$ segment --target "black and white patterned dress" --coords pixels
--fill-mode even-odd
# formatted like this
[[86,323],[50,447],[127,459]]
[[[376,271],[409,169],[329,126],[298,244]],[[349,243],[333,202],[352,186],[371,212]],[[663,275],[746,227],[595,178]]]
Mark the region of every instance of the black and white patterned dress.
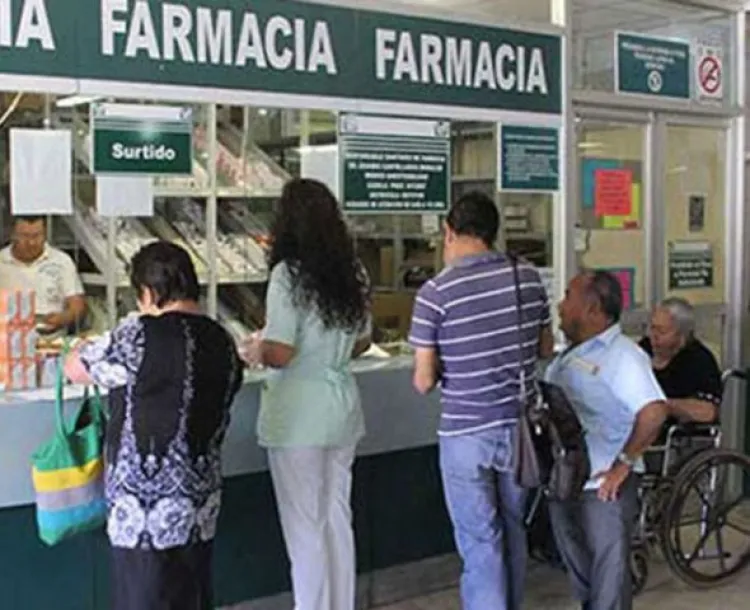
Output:
[[202,315],[172,312],[157,316],[129,317],[110,334],[81,348],[80,357],[95,383],[110,389],[110,415],[106,436],[106,491],[109,508],[107,531],[114,554],[113,593],[115,610],[200,610],[211,608],[211,542],[214,538],[221,500],[221,446],[229,419],[230,407],[241,381],[241,365],[232,339],[219,324]]

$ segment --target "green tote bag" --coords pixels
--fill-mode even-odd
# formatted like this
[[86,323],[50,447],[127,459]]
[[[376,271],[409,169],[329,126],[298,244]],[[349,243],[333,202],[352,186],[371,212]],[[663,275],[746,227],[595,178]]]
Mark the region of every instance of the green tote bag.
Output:
[[62,360],[68,350],[64,350],[56,379],[55,432],[53,437],[38,448],[32,458],[32,476],[36,499],[37,524],[40,538],[48,545],[54,545],[76,534],[101,527],[106,522],[107,508],[104,492],[104,470],[103,449],[104,409],[98,388],[94,387],[93,396],[89,396],[89,388],[85,390],[83,399],[75,417],[66,422],[63,409],[64,380]]

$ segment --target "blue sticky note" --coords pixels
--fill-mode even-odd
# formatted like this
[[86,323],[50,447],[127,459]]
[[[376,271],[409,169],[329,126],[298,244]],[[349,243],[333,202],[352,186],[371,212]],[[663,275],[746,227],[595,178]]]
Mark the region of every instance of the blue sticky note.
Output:
[[611,159],[583,158],[581,166],[582,170],[581,183],[582,205],[584,209],[589,208],[593,208],[595,204],[595,172],[601,169],[605,170],[614,169],[618,169],[622,165],[620,161]]

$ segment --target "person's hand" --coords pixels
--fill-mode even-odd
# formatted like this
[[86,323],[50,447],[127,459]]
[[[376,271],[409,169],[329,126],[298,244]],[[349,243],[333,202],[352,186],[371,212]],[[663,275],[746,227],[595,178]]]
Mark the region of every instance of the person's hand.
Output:
[[43,325],[48,332],[53,332],[59,330],[65,326],[65,320],[63,315],[59,313],[52,313],[44,316],[43,321]]
[[259,368],[262,364],[262,334],[259,332],[255,332],[248,337],[248,338],[241,342],[238,349],[240,357],[247,366],[251,368]]
[[606,502],[617,500],[620,488],[627,479],[631,471],[631,467],[617,460],[609,470],[596,473],[593,477],[594,480],[600,480],[601,484],[598,490],[597,495],[600,500]]

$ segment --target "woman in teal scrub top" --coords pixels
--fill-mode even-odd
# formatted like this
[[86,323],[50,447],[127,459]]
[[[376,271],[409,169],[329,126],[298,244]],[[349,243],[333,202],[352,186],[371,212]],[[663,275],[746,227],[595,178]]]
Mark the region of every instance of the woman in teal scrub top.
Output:
[[286,185],[276,208],[271,234],[270,277],[266,301],[266,325],[261,336],[250,339],[244,350],[248,364],[260,364],[272,370],[262,392],[258,429],[259,443],[267,449],[280,520],[291,565],[295,610],[353,610],[355,602],[355,556],[350,501],[353,463],[356,445],[364,433],[364,420],[357,386],[349,363],[370,346],[368,281],[354,253],[353,243],[335,197],[323,184],[310,180],[293,180]]

